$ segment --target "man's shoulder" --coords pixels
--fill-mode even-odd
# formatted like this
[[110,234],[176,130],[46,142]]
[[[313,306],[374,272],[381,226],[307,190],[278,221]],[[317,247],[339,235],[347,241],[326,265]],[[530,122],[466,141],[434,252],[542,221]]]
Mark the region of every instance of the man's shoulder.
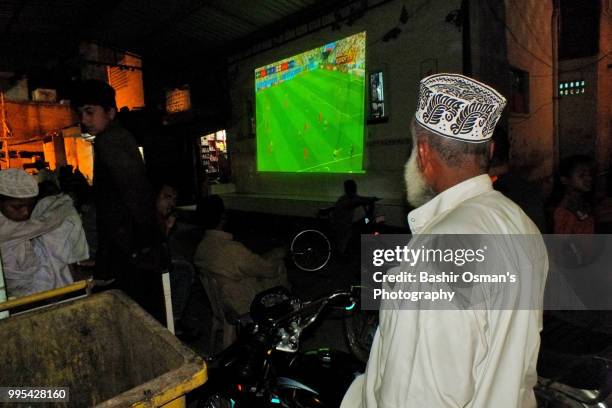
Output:
[[429,233],[436,234],[446,233],[461,234],[528,234],[539,233],[537,227],[518,205],[498,191],[492,190],[464,201],[440,216],[431,227]]
[[95,140],[95,145],[102,146],[106,146],[123,145],[127,144],[132,145],[132,144],[136,145],[136,141],[134,135],[129,131],[119,124],[116,123],[111,125],[99,136]]
[[211,252],[210,249],[213,248],[245,248],[244,245],[239,242],[234,240],[231,234],[222,231],[212,230],[205,230],[202,237],[197,249],[203,252]]
[[112,122],[112,123],[108,125],[108,126],[103,133],[105,134],[122,135],[127,135],[132,136],[132,133],[129,131],[119,123],[117,122]]

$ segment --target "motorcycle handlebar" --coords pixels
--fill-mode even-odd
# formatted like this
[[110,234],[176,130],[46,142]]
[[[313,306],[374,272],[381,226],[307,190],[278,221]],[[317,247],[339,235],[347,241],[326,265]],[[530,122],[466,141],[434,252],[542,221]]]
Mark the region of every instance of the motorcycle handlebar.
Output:
[[[299,307],[294,311],[278,319],[274,322],[274,326],[277,327],[282,324],[294,320],[297,316],[308,317],[305,321],[299,325],[301,330],[306,328],[316,321],[317,321],[322,311],[332,302],[340,298],[347,298],[352,304],[348,307],[352,308],[353,307],[357,297],[355,287],[352,287],[350,291],[336,291],[326,296],[301,303]],[[312,308],[317,310],[312,314],[305,313],[305,311]]]

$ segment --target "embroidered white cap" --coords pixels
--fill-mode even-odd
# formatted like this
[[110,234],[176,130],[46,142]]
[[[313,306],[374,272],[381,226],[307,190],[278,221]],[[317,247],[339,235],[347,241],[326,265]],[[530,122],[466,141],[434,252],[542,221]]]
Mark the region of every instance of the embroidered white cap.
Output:
[[442,136],[474,143],[485,142],[491,138],[496,125],[506,104],[506,99],[494,89],[471,78],[462,75],[449,73],[442,73],[429,76],[421,80],[420,85],[417,110],[415,116],[416,120],[420,125],[433,132]]
[[36,197],[39,191],[37,182],[34,177],[22,170],[13,168],[0,171],[0,195],[2,195],[13,198],[27,198]]

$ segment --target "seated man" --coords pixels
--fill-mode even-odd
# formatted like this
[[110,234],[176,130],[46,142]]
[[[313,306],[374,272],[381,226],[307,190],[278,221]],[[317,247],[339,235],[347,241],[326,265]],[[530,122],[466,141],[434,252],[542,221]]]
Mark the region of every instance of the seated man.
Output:
[[69,197],[64,195],[57,195],[46,197],[37,202],[38,186],[34,178],[21,170],[16,169],[0,170],[0,253],[2,260],[8,295],[14,297],[22,296],[67,285],[73,281],[69,265],[88,258],[88,248],[79,217]]
[[161,181],[155,186],[156,198],[156,214],[158,219],[158,223],[163,226],[165,242],[168,258],[166,262],[169,266],[173,314],[176,327],[181,326],[180,321],[188,303],[195,274],[194,268],[191,261],[182,256],[181,251],[171,250],[177,246],[181,247],[185,245],[172,245],[173,241],[171,235],[177,228],[176,205],[178,192],[175,186],[169,182]]
[[222,230],[225,226],[224,207],[222,199],[217,195],[213,195],[206,198],[204,202],[205,234],[195,253],[194,260],[198,273],[206,288],[210,276],[217,282],[219,292],[218,297],[223,304],[223,309],[230,312],[235,316],[243,315],[249,312],[251,302],[256,294],[266,289],[280,285],[288,286],[285,266],[283,260],[285,253],[284,249],[278,248],[262,256],[253,253],[242,244],[233,240],[233,235]]
[[[353,223],[364,217],[369,218],[373,218],[373,208],[374,202],[378,200],[376,197],[365,197],[357,194],[357,185],[354,180],[350,179],[344,182],[344,194],[336,202],[333,210],[330,215],[335,236],[335,242],[336,248],[340,254],[346,254],[347,247],[353,234]],[[364,210],[357,220],[355,220],[355,210],[362,206]]]

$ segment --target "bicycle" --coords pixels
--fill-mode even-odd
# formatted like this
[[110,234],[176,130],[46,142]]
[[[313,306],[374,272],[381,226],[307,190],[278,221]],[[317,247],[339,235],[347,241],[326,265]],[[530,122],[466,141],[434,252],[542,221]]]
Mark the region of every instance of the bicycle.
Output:
[[[307,228],[297,233],[292,240],[290,247],[290,254],[294,264],[303,271],[312,272],[320,270],[326,266],[330,261],[332,257],[332,253],[337,250],[330,239],[333,235],[332,222],[332,216],[336,207],[332,206],[319,209],[316,214],[318,228]],[[380,199],[373,197],[368,199],[365,203],[361,205],[365,214],[364,218],[353,224],[353,235],[357,232],[359,233],[378,234],[381,226],[384,222],[384,216],[375,217],[375,207],[374,203]]]

